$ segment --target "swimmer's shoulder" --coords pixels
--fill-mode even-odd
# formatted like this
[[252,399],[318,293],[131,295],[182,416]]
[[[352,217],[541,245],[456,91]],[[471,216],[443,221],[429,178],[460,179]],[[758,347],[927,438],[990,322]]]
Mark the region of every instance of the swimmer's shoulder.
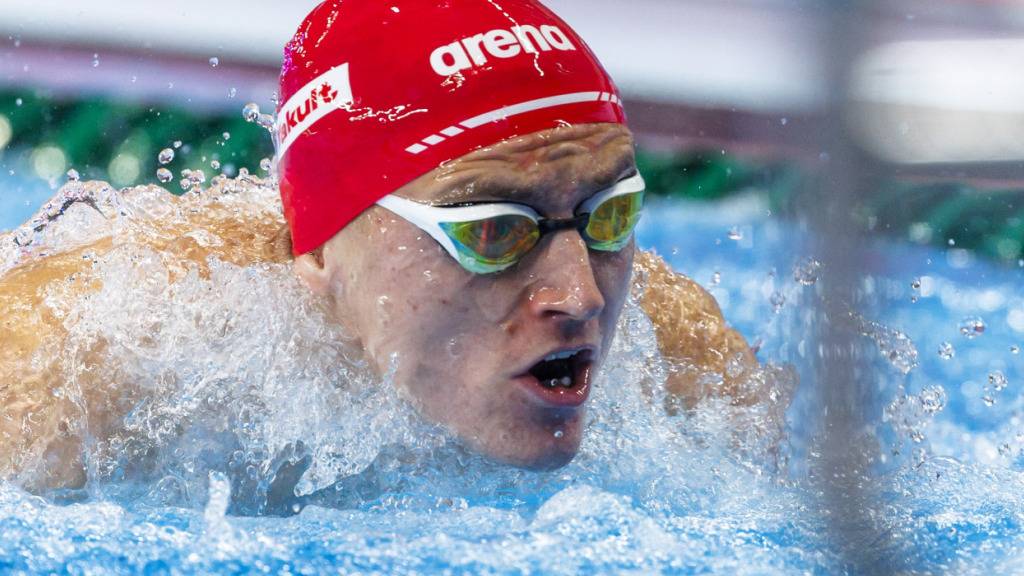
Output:
[[[0,478],[20,477],[27,488],[75,487],[84,480],[79,456],[81,445],[72,425],[78,408],[58,391],[68,379],[62,359],[68,340],[63,313],[102,288],[102,278],[96,273],[95,265],[116,250],[150,250],[162,259],[172,282],[192,269],[205,276],[211,258],[239,266],[286,262],[290,257],[283,221],[268,214],[250,218],[227,207],[204,210],[181,210],[189,217],[171,222],[153,221],[115,236],[107,236],[43,256],[35,256],[0,275],[0,437]],[[91,386],[87,374],[82,373],[77,381],[82,394],[88,398]],[[114,419],[118,414],[93,415],[89,418]]]
[[[677,367],[668,383],[669,390],[683,398],[689,406],[712,394],[730,396],[735,403],[746,404],[757,400],[743,397],[730,373],[741,372],[758,365],[755,355],[741,334],[729,326],[715,298],[695,281],[675,271],[660,257],[652,252],[638,250],[635,261],[636,272],[642,275],[641,284],[645,287],[639,303],[654,325],[659,347],[663,356]],[[709,373],[721,376],[722,385],[711,390],[701,383],[701,378]],[[726,370],[729,363],[745,370]]]

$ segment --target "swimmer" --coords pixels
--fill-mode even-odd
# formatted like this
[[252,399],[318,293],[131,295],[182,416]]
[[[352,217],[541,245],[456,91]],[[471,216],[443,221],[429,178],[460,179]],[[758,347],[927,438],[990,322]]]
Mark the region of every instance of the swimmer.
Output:
[[[278,172],[284,218],[241,218],[231,209],[193,211],[187,226],[168,225],[138,239],[172,261],[169,269],[203,268],[212,258],[238,266],[286,262],[344,330],[378,376],[386,374],[396,358],[392,380],[426,419],[442,425],[470,448],[499,462],[532,469],[549,469],[567,464],[580,448],[588,396],[608,351],[634,276],[641,275],[639,302],[654,324],[661,355],[678,365],[697,368],[672,372],[666,388],[688,408],[713,395],[743,406],[765,401],[740,384],[740,374],[759,365],[745,339],[727,325],[714,299],[693,281],[672,271],[657,255],[636,250],[632,231],[642,215],[645,183],[635,164],[634,143],[616,86],[584,42],[565,22],[535,0],[355,1],[328,0],[313,10],[285,50],[277,128]],[[99,289],[82,255],[100,258],[115,245],[110,236],[18,265],[0,278],[0,410],[0,478],[15,479],[31,490],[81,486],[85,480],[82,434],[69,425],[69,414],[89,406],[92,437],[114,433],[131,405],[130,399],[97,398],[88,368],[78,376],[79,399],[52,394],[66,377],[60,362],[28,361],[42,345],[59,345],[67,331],[42,303],[55,286],[80,299]],[[223,241],[203,245],[188,231],[212,230]],[[720,374],[720,386],[701,385],[700,374]],[[189,198],[167,198],[169,203],[187,203]]]

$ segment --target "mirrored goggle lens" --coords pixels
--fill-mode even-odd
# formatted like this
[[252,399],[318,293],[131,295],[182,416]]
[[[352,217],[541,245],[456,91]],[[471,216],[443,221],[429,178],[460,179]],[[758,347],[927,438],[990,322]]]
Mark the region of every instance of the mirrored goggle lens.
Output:
[[629,242],[632,233],[642,214],[644,191],[634,193],[616,196],[602,203],[591,213],[585,233],[590,241],[590,247],[597,250],[608,251],[619,251]]
[[475,273],[493,273],[509,267],[514,264],[537,243],[540,233],[536,222],[526,216],[516,215],[504,215],[475,221],[440,224],[445,233],[452,239],[459,254],[459,261],[467,269]]

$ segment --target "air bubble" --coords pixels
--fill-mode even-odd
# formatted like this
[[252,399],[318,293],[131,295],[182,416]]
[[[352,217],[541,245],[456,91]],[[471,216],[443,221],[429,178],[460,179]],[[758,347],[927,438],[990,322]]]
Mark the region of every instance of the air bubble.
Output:
[[916,291],[920,290],[922,285],[922,282],[920,278],[914,278],[911,283],[911,288]]
[[721,273],[718,271],[714,271],[711,277],[710,284],[712,286],[717,286],[721,283],[722,277]]
[[98,54],[94,53],[92,63],[92,67],[96,68],[100,66],[100,59]]
[[227,141],[231,139],[231,135],[230,132],[226,132],[222,133],[222,139],[225,141]]
[[1011,345],[1010,348],[1010,353],[1015,355],[1019,354],[1021,348],[1017,345]]
[[729,230],[727,235],[729,239],[734,241],[738,241],[743,239],[743,233],[739,228],[734,226]]
[[260,169],[266,172],[270,172],[272,168],[272,162],[270,158],[263,158],[260,162]]
[[221,163],[217,160],[213,160],[210,165],[213,170],[219,170],[221,167]]
[[219,66],[220,63],[219,58],[215,57],[210,57],[209,62],[210,66],[215,68]]
[[173,142],[173,145],[174,149],[179,149],[181,148],[183,144],[182,142],[183,141],[177,140]]
[[161,168],[156,171],[156,176],[159,182],[164,183],[168,183],[173,179],[173,175],[171,171],[166,168]]
[[68,170],[67,174],[68,181],[72,182],[76,182],[80,181],[80,175],[78,171],[72,168],[72,169]]
[[784,307],[786,298],[781,292],[776,291],[772,294],[770,298],[770,302],[775,313],[779,313],[782,309]]

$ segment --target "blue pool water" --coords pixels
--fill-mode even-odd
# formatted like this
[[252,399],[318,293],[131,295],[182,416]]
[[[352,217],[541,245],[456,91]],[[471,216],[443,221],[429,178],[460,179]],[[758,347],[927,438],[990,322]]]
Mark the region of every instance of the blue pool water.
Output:
[[[563,470],[541,473],[510,470],[478,460],[399,408],[385,395],[341,399],[356,407],[344,417],[357,424],[319,421],[316,403],[298,404],[256,420],[276,437],[306,442],[310,451],[338,436],[361,448],[345,453],[350,465],[327,459],[311,468],[310,504],[294,517],[238,516],[246,472],[259,479],[266,470],[242,470],[213,447],[238,441],[206,431],[161,446],[186,465],[165,463],[166,475],[147,484],[100,482],[85,492],[36,497],[0,482],[0,573],[312,573],[413,574],[629,573],[832,574],[852,569],[840,550],[848,544],[872,551],[869,569],[988,574],[1023,571],[1024,475],[1021,468],[1023,356],[1010,348],[1024,343],[1024,270],[997,266],[968,254],[876,240],[861,289],[872,297],[859,327],[868,350],[894,342],[894,331],[904,332],[917,350],[917,365],[904,375],[907,357],[877,356],[875,425],[869,433],[876,464],[865,481],[881,496],[853,542],[837,542],[815,488],[805,479],[816,458],[810,446],[809,412],[817,409],[809,363],[813,351],[802,335],[815,284],[794,281],[793,267],[810,259],[808,236],[797,224],[772,218],[754,196],[721,205],[656,203],[639,230],[639,244],[657,250],[678,270],[709,286],[728,318],[758,348],[761,361],[791,365],[802,378],[788,415],[788,461],[777,471],[768,452],[738,453],[729,434],[732,423],[714,404],[674,417],[650,408],[643,389],[664,377],[646,318],[628,306],[618,341],[595,391],[592,421],[580,456]],[[218,282],[227,297],[244,288],[247,299],[223,299],[245,310],[245,302],[272,302],[283,290],[277,270],[240,271],[215,267],[210,280],[186,279],[180,288],[143,287],[127,301],[122,289],[100,293],[92,304],[104,317],[77,310],[83,320],[130,330],[132,306],[170,296],[185,302]],[[181,341],[141,364],[155,373],[170,367],[188,376],[181,363],[204,352]],[[239,368],[230,350],[215,358],[224,377],[279,368],[262,365],[264,353],[250,350]],[[128,277],[153,263],[105,261],[111,278]],[[971,340],[960,333],[960,322],[970,316],[984,320],[985,332]],[[238,338],[265,319],[242,310]],[[303,396],[286,370],[280,395]],[[205,412],[199,408],[185,414],[201,431]],[[381,406],[394,408],[394,418],[374,419]],[[938,351],[948,341],[956,353],[946,360]],[[210,400],[227,410],[232,398]],[[166,316],[161,324],[170,331],[176,319]],[[0,219],[0,228],[19,223]]]

